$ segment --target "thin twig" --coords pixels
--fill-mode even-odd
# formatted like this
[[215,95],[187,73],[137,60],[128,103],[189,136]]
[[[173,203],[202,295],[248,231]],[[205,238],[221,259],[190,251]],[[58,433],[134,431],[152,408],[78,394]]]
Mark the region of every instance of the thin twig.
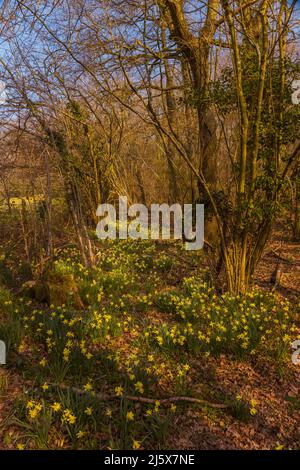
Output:
[[50,386],[59,388],[63,390],[69,390],[79,395],[89,394],[97,398],[102,401],[111,401],[122,398],[131,401],[135,402],[151,404],[155,404],[159,402],[160,405],[168,405],[172,403],[179,402],[185,402],[198,404],[218,409],[225,409],[229,407],[228,405],[208,402],[208,401],[191,397],[180,396],[176,396],[167,398],[159,399],[153,399],[145,397],[134,396],[126,395],[122,395],[120,398],[115,395],[111,395],[101,394],[89,391],[84,390],[76,387],[67,386],[63,384],[49,384]]

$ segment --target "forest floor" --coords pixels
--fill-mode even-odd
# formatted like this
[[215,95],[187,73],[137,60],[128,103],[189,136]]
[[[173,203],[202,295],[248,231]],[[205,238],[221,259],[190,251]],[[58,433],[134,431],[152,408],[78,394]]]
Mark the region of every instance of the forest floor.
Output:
[[270,283],[271,275],[279,264],[282,272],[280,283],[276,288],[277,291],[284,296],[296,301],[300,295],[300,243],[292,242],[290,235],[282,225],[274,230],[272,238],[268,245],[264,255],[257,269],[255,282],[260,286],[267,289],[270,288]]
[[[189,253],[172,244],[131,243],[100,245],[97,268],[89,272],[82,266],[75,248],[58,253],[54,268],[59,284],[71,279],[76,283],[66,286],[71,296],[57,300],[57,284],[50,287],[52,305],[48,307],[4,289],[0,293],[0,336],[10,342],[9,365],[0,367],[0,449],[66,448],[129,449],[300,449],[300,366],[292,363],[292,342],[299,338],[300,249],[284,234],[282,227],[275,231],[257,271],[255,288],[245,297],[217,296],[206,280],[205,272]],[[270,276],[280,261],[282,275],[279,286],[270,285]],[[195,402],[170,400],[166,405],[162,400],[173,396],[195,398]],[[1,314],[3,322],[9,320],[11,328],[1,326]]]

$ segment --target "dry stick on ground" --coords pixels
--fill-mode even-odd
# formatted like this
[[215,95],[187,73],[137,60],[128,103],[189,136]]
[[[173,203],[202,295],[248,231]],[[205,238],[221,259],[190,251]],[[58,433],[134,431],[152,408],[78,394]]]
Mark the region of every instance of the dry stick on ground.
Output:
[[90,394],[100,400],[105,401],[110,401],[115,400],[119,398],[123,398],[130,401],[142,403],[153,404],[160,403],[160,405],[166,405],[177,402],[186,402],[198,404],[218,409],[226,409],[230,407],[224,404],[220,404],[208,402],[208,401],[191,397],[177,396],[168,398],[160,399],[153,399],[145,397],[132,396],[128,395],[123,395],[120,397],[109,395],[101,394],[89,391],[84,390],[79,388],[68,386],[61,384],[49,384],[50,386],[59,388],[63,390],[69,390],[79,395]]
[[279,260],[290,264],[295,264],[292,260],[282,256],[281,254],[277,254],[275,250],[271,250],[270,253],[271,254]]

